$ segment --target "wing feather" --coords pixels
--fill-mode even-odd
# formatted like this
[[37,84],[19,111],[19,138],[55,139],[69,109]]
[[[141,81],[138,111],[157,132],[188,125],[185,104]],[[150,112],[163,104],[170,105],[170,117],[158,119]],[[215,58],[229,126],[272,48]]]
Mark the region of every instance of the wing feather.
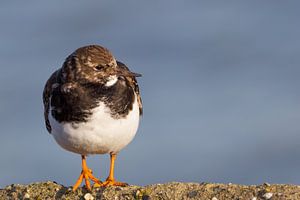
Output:
[[[140,115],[141,115],[143,114],[143,110],[142,101],[139,89],[138,83],[135,77],[126,77],[126,78],[129,82],[131,86],[134,90],[137,95],[137,100],[138,102]],[[130,71],[128,67],[123,63],[119,61],[117,61],[117,64],[118,66],[127,70]]]
[[53,87],[56,85],[54,84],[58,84],[57,77],[58,71],[60,70],[58,70],[54,72],[47,81],[44,88],[43,92],[43,96],[44,112],[44,118],[46,127],[49,133],[51,133],[51,129],[52,129],[49,121],[48,114],[49,116],[50,103],[50,99]]

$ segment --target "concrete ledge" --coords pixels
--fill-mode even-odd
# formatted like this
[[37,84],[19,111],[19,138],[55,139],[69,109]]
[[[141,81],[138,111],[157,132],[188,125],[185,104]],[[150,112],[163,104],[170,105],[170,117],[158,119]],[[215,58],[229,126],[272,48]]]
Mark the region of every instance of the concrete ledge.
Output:
[[73,192],[71,187],[66,187],[53,182],[47,181],[49,182],[34,183],[27,185],[12,184],[0,190],[0,199],[35,199],[39,200],[48,199],[48,200],[53,199],[91,200],[95,199],[114,200],[120,200],[139,199],[143,200],[170,199],[188,199],[223,200],[227,199],[252,200],[266,199],[277,200],[300,199],[300,186],[292,185],[272,185],[268,184],[245,186],[247,185],[225,184],[201,183],[186,183],[174,182],[163,184],[156,184],[143,187],[139,186],[117,187],[99,188],[95,188],[91,191],[88,191],[84,188],[79,188],[77,191]]

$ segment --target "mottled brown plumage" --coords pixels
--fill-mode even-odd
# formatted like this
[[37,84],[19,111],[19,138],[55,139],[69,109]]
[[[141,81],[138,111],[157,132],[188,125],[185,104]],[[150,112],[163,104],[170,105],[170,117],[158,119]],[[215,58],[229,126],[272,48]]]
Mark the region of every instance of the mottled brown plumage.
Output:
[[[99,101],[103,101],[111,110],[111,115],[115,118],[125,117],[128,112],[132,109],[132,104],[136,95],[140,110],[140,116],[142,113],[142,103],[137,82],[135,76],[139,76],[141,75],[131,72],[123,63],[116,61],[110,51],[103,47],[95,45],[91,45],[77,49],[74,53],[67,57],[62,67],[53,73],[46,83],[43,94],[44,112],[45,122],[47,130],[51,133],[51,126],[48,117],[51,108],[51,114],[58,122],[66,122],[70,121],[75,122],[84,122],[90,114],[91,110],[97,106]],[[115,75],[119,78],[117,82],[113,87],[106,87],[105,85],[109,80],[110,77]]]

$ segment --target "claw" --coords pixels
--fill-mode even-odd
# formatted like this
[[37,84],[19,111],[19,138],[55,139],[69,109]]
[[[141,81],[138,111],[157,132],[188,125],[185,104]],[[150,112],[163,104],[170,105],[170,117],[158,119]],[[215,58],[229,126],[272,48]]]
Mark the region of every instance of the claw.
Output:
[[100,185],[102,187],[112,186],[116,186],[125,187],[129,185],[128,183],[120,182],[118,182],[114,180],[107,180]]
[[73,191],[74,191],[79,187],[83,180],[84,178],[85,180],[86,189],[91,190],[91,185],[89,179],[93,181],[96,184],[100,185],[103,183],[95,177],[93,176],[92,171],[92,170],[87,167],[86,162],[85,156],[82,156],[82,170],[80,175],[73,187]]

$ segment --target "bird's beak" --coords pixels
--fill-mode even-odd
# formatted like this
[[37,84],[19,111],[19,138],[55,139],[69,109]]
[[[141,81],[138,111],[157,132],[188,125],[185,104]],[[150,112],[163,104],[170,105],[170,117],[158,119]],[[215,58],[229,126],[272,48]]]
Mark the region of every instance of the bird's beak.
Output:
[[142,75],[138,73],[127,71],[129,70],[118,70],[116,73],[117,76],[133,77],[141,77]]
[[138,73],[133,72],[129,72],[128,76],[135,77],[141,77],[143,75]]

